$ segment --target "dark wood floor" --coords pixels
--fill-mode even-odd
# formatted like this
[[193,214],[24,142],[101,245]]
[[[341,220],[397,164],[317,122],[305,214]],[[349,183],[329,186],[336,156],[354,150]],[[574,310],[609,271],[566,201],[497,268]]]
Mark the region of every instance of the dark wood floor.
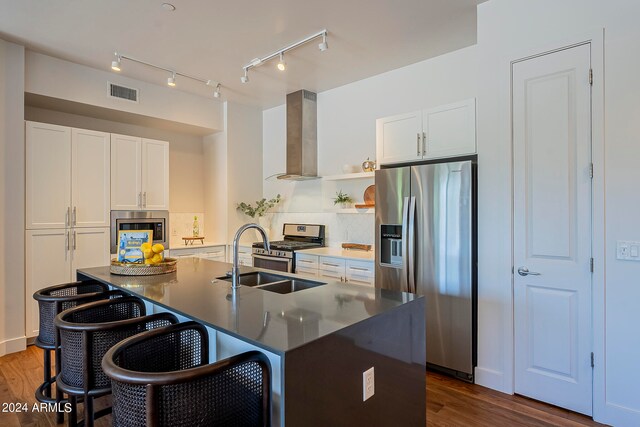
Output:
[[[587,417],[522,397],[506,395],[480,386],[469,384],[434,373],[427,373],[427,425],[452,427],[461,426],[572,426],[602,426]],[[56,426],[54,414],[31,412],[34,401],[34,390],[42,382],[42,351],[32,345],[26,351],[0,357],[0,427]],[[9,413],[3,412],[5,404],[12,403],[27,403],[29,411],[20,413]],[[110,425],[110,417],[105,417],[96,422],[97,427]],[[109,402],[97,402],[98,407],[103,406]]]

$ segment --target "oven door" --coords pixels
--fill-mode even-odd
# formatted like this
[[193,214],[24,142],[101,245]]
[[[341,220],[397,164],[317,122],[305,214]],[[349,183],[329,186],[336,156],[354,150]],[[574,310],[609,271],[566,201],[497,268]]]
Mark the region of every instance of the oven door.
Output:
[[254,254],[252,254],[253,260],[253,267],[267,269],[289,273],[292,273],[292,259]]

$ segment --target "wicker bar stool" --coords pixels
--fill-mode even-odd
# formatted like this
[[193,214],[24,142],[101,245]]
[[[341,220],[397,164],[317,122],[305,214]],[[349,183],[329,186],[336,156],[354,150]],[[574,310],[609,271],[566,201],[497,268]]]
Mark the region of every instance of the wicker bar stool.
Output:
[[[52,398],[52,387],[56,378],[51,373],[51,352],[54,351],[56,363],[59,363],[59,354],[56,347],[56,331],[54,325],[54,319],[62,311],[85,303],[103,299],[108,299],[127,295],[121,291],[109,291],[107,285],[96,281],[74,282],[56,285],[39,290],[33,294],[33,298],[38,302],[39,310],[39,334],[35,341],[35,345],[43,350],[43,370],[44,374],[43,383],[36,389],[35,396],[38,401],[49,403],[55,402],[59,404],[62,400],[61,392],[56,393],[56,398]],[[62,422],[62,413],[58,414],[58,422]]]
[[169,427],[220,426],[270,426],[271,411],[271,370],[268,358],[262,352],[250,351],[208,365],[208,336],[206,328],[197,322],[186,322],[146,332],[122,341],[107,352],[102,361],[103,372],[112,379],[113,416],[111,425],[118,427],[165,426]]
[[59,388],[68,395],[72,407],[69,417],[69,426],[77,425],[77,406],[78,398],[82,397],[84,402],[84,426],[93,426],[94,420],[112,411],[110,407],[94,413],[93,404],[95,398],[109,394],[111,390],[110,380],[106,377],[101,368],[102,357],[111,347],[120,341],[144,331],[177,323],[178,319],[170,313],[146,314],[144,302],[138,297],[128,296],[111,300],[94,302],[67,310],[59,314],[55,320],[55,325],[58,329],[61,359],[57,382]]

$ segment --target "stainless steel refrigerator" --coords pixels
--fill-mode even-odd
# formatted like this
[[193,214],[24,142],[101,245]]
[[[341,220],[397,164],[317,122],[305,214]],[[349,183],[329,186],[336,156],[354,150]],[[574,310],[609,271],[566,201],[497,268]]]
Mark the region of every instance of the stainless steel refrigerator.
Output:
[[376,242],[375,283],[377,288],[405,291],[425,296],[427,365],[469,381],[473,381],[473,371],[476,364],[477,258],[476,234],[475,160],[468,160],[383,169],[376,171]]

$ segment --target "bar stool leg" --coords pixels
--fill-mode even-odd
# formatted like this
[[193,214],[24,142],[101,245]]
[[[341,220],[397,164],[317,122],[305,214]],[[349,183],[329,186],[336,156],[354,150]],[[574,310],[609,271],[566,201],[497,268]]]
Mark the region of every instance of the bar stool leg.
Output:
[[43,349],[44,354],[43,367],[44,376],[43,377],[44,383],[47,384],[43,392],[44,396],[48,398],[52,398],[52,394],[51,379],[52,379],[51,372],[51,355],[49,349]]
[[[56,423],[60,424],[64,422],[64,413],[61,409],[61,403],[63,399],[63,393],[60,389],[56,380],[56,405],[57,409],[56,419]],[[55,365],[56,379],[57,381],[60,371],[60,348],[57,344],[54,351],[55,361]]]
[[77,401],[76,396],[69,395],[68,398],[71,405],[71,411],[68,416],[68,427],[77,427]]
[[94,427],[94,416],[93,401],[93,397],[90,397],[86,392],[84,398],[84,427]]

